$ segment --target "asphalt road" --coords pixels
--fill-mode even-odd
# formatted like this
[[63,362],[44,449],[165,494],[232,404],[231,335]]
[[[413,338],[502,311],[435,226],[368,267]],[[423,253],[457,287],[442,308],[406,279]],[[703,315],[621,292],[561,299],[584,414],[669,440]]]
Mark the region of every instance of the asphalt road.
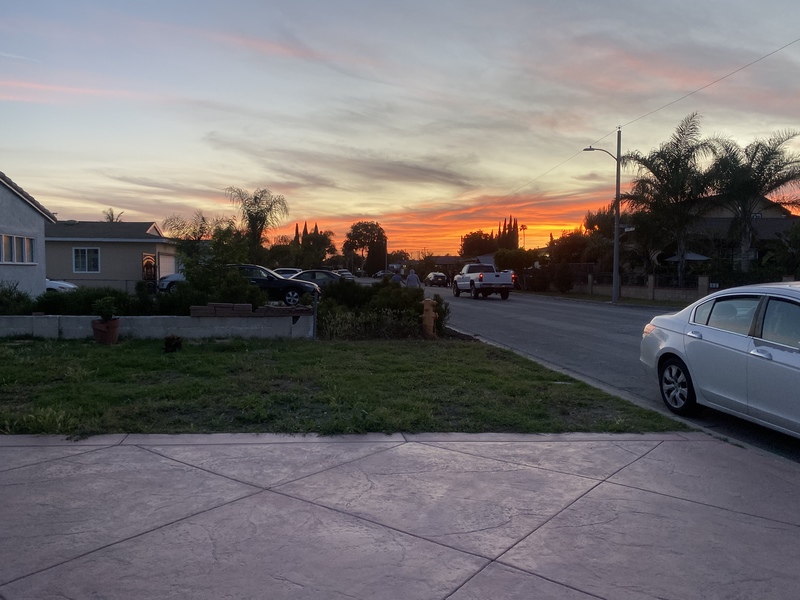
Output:
[[[449,327],[510,349],[546,366],[565,373],[642,406],[673,416],[664,406],[655,380],[648,377],[638,361],[642,328],[654,316],[675,309],[610,304],[546,297],[530,294],[513,293],[509,300],[503,301],[496,295],[475,300],[464,294],[456,299],[448,289],[427,288],[428,296],[438,292],[449,303],[451,313]],[[800,462],[800,440],[710,409],[703,409],[697,416],[685,421],[690,424],[708,429],[716,435],[745,443]]]

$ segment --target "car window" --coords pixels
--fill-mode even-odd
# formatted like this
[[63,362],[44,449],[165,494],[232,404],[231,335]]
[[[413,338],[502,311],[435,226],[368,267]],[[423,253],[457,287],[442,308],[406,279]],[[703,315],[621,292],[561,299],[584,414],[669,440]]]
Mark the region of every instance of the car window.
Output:
[[707,324],[711,327],[745,335],[749,334],[754,315],[759,302],[759,297],[753,296],[738,296],[734,297],[724,297],[716,300],[711,308]]
[[714,301],[709,301],[697,307],[695,310],[694,322],[699,324],[706,325],[708,324],[708,318],[710,314],[712,305],[713,307]]
[[800,305],[783,299],[771,298],[768,302],[764,317],[761,338],[767,340],[796,348],[800,347]]

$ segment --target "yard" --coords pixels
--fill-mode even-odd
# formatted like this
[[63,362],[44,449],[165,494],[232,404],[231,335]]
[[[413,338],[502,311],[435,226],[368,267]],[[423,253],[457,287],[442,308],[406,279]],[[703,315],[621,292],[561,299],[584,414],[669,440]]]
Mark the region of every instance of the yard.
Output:
[[125,340],[115,346],[101,346],[89,341],[0,339],[0,434],[60,434],[80,437],[108,433],[171,433],[262,432],[339,434],[373,432],[636,432],[682,430],[685,426],[655,412],[645,410],[504,350],[473,341],[454,339],[350,342],[299,340],[184,340],[180,351],[167,353],[162,340]]

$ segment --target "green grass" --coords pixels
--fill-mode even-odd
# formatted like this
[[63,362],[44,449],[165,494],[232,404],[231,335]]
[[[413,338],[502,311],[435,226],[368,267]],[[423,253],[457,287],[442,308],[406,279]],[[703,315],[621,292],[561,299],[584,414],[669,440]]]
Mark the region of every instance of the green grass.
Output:
[[81,436],[109,433],[165,433],[266,432],[336,434],[374,432],[635,432],[680,430],[686,427],[653,411],[645,410],[501,349],[465,340],[337,342],[302,340],[184,340],[181,351],[165,354],[162,340],[128,340],[114,346],[101,346],[89,341],[0,340],[0,434],[58,434]]

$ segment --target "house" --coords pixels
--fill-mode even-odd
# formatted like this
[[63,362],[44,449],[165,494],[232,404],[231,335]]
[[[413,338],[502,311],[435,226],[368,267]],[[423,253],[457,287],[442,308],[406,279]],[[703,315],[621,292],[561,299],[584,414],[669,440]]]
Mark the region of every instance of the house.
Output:
[[155,222],[95,222],[67,220],[50,223],[45,226],[45,241],[48,275],[51,279],[62,279],[81,286],[102,287],[112,287],[134,293],[138,281],[147,281],[155,285],[159,277],[174,273],[176,269],[176,241],[165,237]]
[[17,289],[34,297],[42,294],[45,290],[46,267],[45,256],[45,225],[54,223],[57,217],[53,214],[4,174],[0,171],[0,283],[12,285],[16,285]]
[[[787,232],[798,221],[798,217],[792,214],[788,208],[765,197],[754,198],[747,208],[749,212],[754,238],[760,241],[774,240],[780,235]],[[713,241],[718,244],[729,241],[731,227],[734,222],[730,208],[716,201],[712,209],[704,211],[702,215],[690,228],[691,234]],[[758,249],[754,246],[747,249],[749,253],[748,258],[752,260],[758,258]],[[741,259],[741,245],[732,251],[731,257]]]

